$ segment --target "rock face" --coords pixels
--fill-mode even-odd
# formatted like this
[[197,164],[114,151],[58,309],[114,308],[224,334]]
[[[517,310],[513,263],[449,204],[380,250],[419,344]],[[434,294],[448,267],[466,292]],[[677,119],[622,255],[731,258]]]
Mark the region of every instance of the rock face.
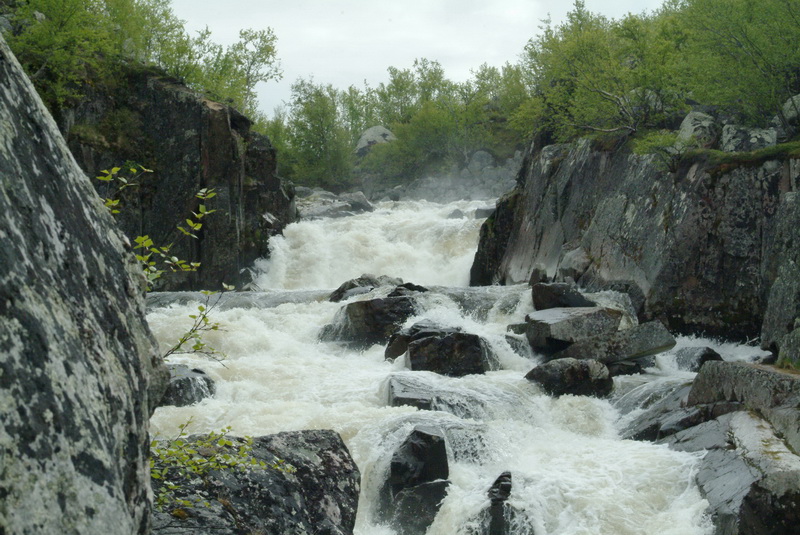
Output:
[[[207,533],[226,535],[237,535],[243,533],[272,533],[286,535],[352,535],[356,516],[360,483],[360,474],[347,449],[337,433],[327,430],[288,432],[255,438],[250,457],[271,464],[279,459],[295,468],[294,473],[270,468],[242,470],[232,469],[211,472],[205,479],[179,479],[177,497],[199,505],[181,507],[182,514],[175,515],[166,510],[155,513],[153,534],[173,535]],[[161,482],[156,481],[156,490]]]
[[[121,165],[128,160],[139,162],[154,171],[142,176],[138,187],[125,189],[119,196],[124,207],[117,219],[128,236],[149,235],[157,245],[174,244],[171,254],[183,260],[201,262],[200,270],[196,273],[166,274],[156,288],[162,290],[219,289],[222,282],[241,285],[251,281],[246,270],[255,259],[268,255],[267,240],[295,218],[294,189],[276,177],[275,151],[267,138],[250,130],[251,121],[230,107],[206,99],[177,82],[146,70],[132,68],[119,76],[119,87],[114,91],[89,93],[84,102],[73,109],[63,110],[59,123],[80,166],[93,178],[102,170]],[[193,195],[202,188],[214,188],[217,195],[205,204],[218,211],[205,219],[197,239],[184,239],[176,227],[197,210],[200,201]],[[111,197],[115,192],[102,190],[103,197]]]
[[129,247],[97,197],[90,181],[77,166],[55,124],[1,37],[0,40],[0,336],[0,521],[0,532],[10,534],[77,535],[90,533],[145,534],[149,532],[148,418],[164,387],[167,376],[144,318],[143,279]]
[[[674,174],[658,167],[652,157],[620,152],[612,153],[595,148],[588,139],[569,145],[554,145],[539,150],[532,146],[523,165],[515,192],[498,203],[496,213],[485,222],[471,273],[471,285],[527,282],[538,266],[543,267],[549,280],[576,274],[575,258],[587,258],[590,263],[580,266],[579,285],[591,291],[624,282],[638,287],[644,297],[643,317],[661,319],[671,331],[696,332],[740,338],[758,336],[766,314],[775,319],[764,324],[766,342],[778,344],[780,338],[791,330],[800,307],[799,279],[800,249],[793,238],[800,213],[793,191],[800,169],[795,160],[769,161],[753,166],[714,167],[701,158],[684,162]],[[709,124],[712,144],[716,130]],[[560,274],[562,263],[570,268]]]
[[496,359],[489,346],[482,338],[475,334],[459,332],[444,332],[412,340],[408,345],[407,356],[410,369],[417,371],[421,370],[433,372],[453,377],[459,377],[472,374],[481,374],[496,368]]

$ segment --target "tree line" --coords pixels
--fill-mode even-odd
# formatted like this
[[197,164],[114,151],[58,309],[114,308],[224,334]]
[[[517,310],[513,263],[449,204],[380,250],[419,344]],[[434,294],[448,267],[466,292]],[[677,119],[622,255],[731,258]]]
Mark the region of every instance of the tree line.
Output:
[[[542,143],[565,142],[582,135],[617,136],[623,140],[662,136],[694,105],[712,106],[743,124],[764,125],[774,116],[785,122],[783,102],[800,91],[800,0],[666,0],[658,10],[612,19],[588,10],[582,0],[576,0],[563,22],[545,20],[516,60],[499,67],[481,64],[464,83],[451,81],[437,61],[421,58],[406,68],[388,67],[388,80],[374,87],[353,85],[343,90],[307,77],[294,81],[290,100],[269,116],[258,109],[254,85],[281,77],[272,29],[242,30],[239,43],[226,47],[215,44],[208,29],[191,36],[171,10],[169,0],[0,0],[0,7],[13,12],[14,35],[8,41],[47,102],[59,104],[78,97],[83,81],[101,75],[113,78],[113,60],[150,63],[254,117],[255,128],[269,135],[278,151],[280,174],[298,183],[338,190],[358,186],[365,177],[377,177],[389,185],[464,166],[476,150],[487,150],[501,160],[535,137]],[[386,126],[398,140],[374,146],[364,158],[354,154],[361,132],[374,125]]]

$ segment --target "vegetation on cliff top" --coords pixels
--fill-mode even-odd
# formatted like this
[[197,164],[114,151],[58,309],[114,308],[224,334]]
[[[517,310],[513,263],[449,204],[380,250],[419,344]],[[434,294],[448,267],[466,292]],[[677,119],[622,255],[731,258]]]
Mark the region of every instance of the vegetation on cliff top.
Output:
[[[279,152],[279,173],[299,183],[337,190],[355,186],[365,177],[381,177],[387,186],[465,165],[475,150],[486,150],[502,160],[534,137],[542,143],[560,142],[591,133],[641,137],[648,132],[675,128],[686,111],[703,103],[743,124],[764,125],[774,116],[786,121],[782,103],[800,90],[800,0],[666,0],[660,9],[615,20],[589,11],[582,0],[577,0],[563,23],[545,20],[516,63],[495,67],[482,64],[464,83],[450,80],[438,62],[420,58],[407,68],[389,67],[387,83],[343,89],[301,78],[294,83],[291,100],[269,118],[258,111],[254,90],[256,82],[279,78],[275,36],[270,29],[241,31],[239,42],[226,48],[214,43],[208,30],[190,36],[172,11],[169,0],[0,0],[0,12],[9,13],[14,30],[8,41],[49,104],[58,106],[79,98],[81,89],[99,81],[113,83],[117,64],[133,61],[151,64],[255,118],[255,128],[268,134]],[[361,132],[374,125],[384,125],[396,135],[396,142],[374,146],[363,159],[354,149]]]

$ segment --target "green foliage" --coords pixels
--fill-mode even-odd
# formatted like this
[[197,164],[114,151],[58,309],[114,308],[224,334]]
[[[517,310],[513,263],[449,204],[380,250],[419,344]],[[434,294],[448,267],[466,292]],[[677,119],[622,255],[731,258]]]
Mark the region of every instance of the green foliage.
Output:
[[183,80],[192,87],[206,92],[214,98],[230,103],[244,113],[257,112],[255,84],[281,78],[281,73],[276,55],[276,37],[270,28],[240,30],[238,42],[225,48],[213,42],[208,28],[193,36],[186,32],[183,21],[176,17],[168,0],[29,0],[19,4],[12,15],[18,27],[9,39],[9,44],[48,105],[58,108],[75,103],[87,86],[98,84],[114,85],[118,66],[130,60],[160,67],[168,74]]
[[209,506],[208,502],[197,499],[191,500],[181,497],[190,486],[207,484],[209,476],[218,471],[240,471],[272,469],[292,473],[296,470],[281,459],[269,464],[252,456],[253,438],[248,436],[240,438],[228,436],[232,427],[225,428],[220,431],[197,436],[189,436],[187,431],[192,419],[179,426],[179,435],[169,440],[153,440],[150,445],[150,463],[151,477],[154,481],[155,505],[159,511],[172,511],[177,517],[182,515],[174,510],[184,507]]
[[653,154],[664,168],[670,172],[675,172],[680,161],[690,148],[694,148],[694,144],[690,143],[679,143],[677,133],[665,130],[659,131],[652,131],[634,140],[633,145],[634,152],[638,154]]
[[[200,291],[205,297],[205,301],[197,307],[197,313],[188,316],[193,322],[191,326],[163,356],[164,360],[174,354],[199,354],[217,361],[223,360],[226,356],[223,352],[219,351],[206,343],[203,337],[205,333],[222,330],[220,324],[211,320],[210,315],[217,306],[220,300],[218,292],[208,291]],[[224,290],[228,291],[233,290],[233,286],[223,284]],[[211,299],[216,294],[217,298],[211,303]]]

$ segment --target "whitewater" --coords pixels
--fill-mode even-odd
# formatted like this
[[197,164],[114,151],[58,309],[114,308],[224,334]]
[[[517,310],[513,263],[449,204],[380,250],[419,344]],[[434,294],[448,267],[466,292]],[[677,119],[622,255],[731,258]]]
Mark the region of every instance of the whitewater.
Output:
[[[192,355],[173,356],[170,361],[204,369],[217,383],[216,395],[191,407],[159,407],[150,422],[155,436],[174,436],[179,425],[191,420],[190,433],[201,433],[232,426],[232,434],[255,436],[302,429],[333,429],[341,435],[363,475],[356,529],[358,535],[393,535],[393,529],[376,521],[377,495],[387,473],[392,453],[417,424],[436,426],[446,434],[451,486],[428,535],[467,535],[480,532],[489,487],[504,470],[513,472],[513,489],[508,503],[521,512],[511,530],[516,535],[702,535],[714,531],[694,479],[700,457],[651,443],[620,439],[620,432],[644,402],[666,388],[692,380],[693,374],[676,370],[672,356],[681,347],[710,344],[728,361],[746,357],[748,348],[680,337],[675,350],[657,357],[658,366],[639,376],[615,378],[615,392],[609,399],[575,396],[549,397],[523,377],[537,362],[535,355],[518,355],[506,340],[506,328],[533,311],[528,285],[466,289],[482,221],[472,215],[487,202],[466,201],[444,204],[421,202],[381,202],[374,212],[347,217],[295,222],[271,242],[271,258],[257,262],[255,286],[263,297],[258,307],[214,309],[213,316],[221,329],[206,336],[206,342],[227,356],[221,363]],[[407,326],[425,318],[483,336],[498,355],[502,369],[458,379],[404,369],[402,360],[386,362],[382,345],[359,351],[316,339],[321,328],[330,322],[342,304],[326,301],[330,292],[344,282],[365,273],[395,277],[434,289],[420,300],[422,312],[407,322]],[[197,302],[151,309],[147,318],[161,346],[166,349],[189,327]],[[437,392],[437,410],[387,406],[386,384],[390,377],[409,377]],[[387,290],[379,289],[351,299],[371,299]]]

